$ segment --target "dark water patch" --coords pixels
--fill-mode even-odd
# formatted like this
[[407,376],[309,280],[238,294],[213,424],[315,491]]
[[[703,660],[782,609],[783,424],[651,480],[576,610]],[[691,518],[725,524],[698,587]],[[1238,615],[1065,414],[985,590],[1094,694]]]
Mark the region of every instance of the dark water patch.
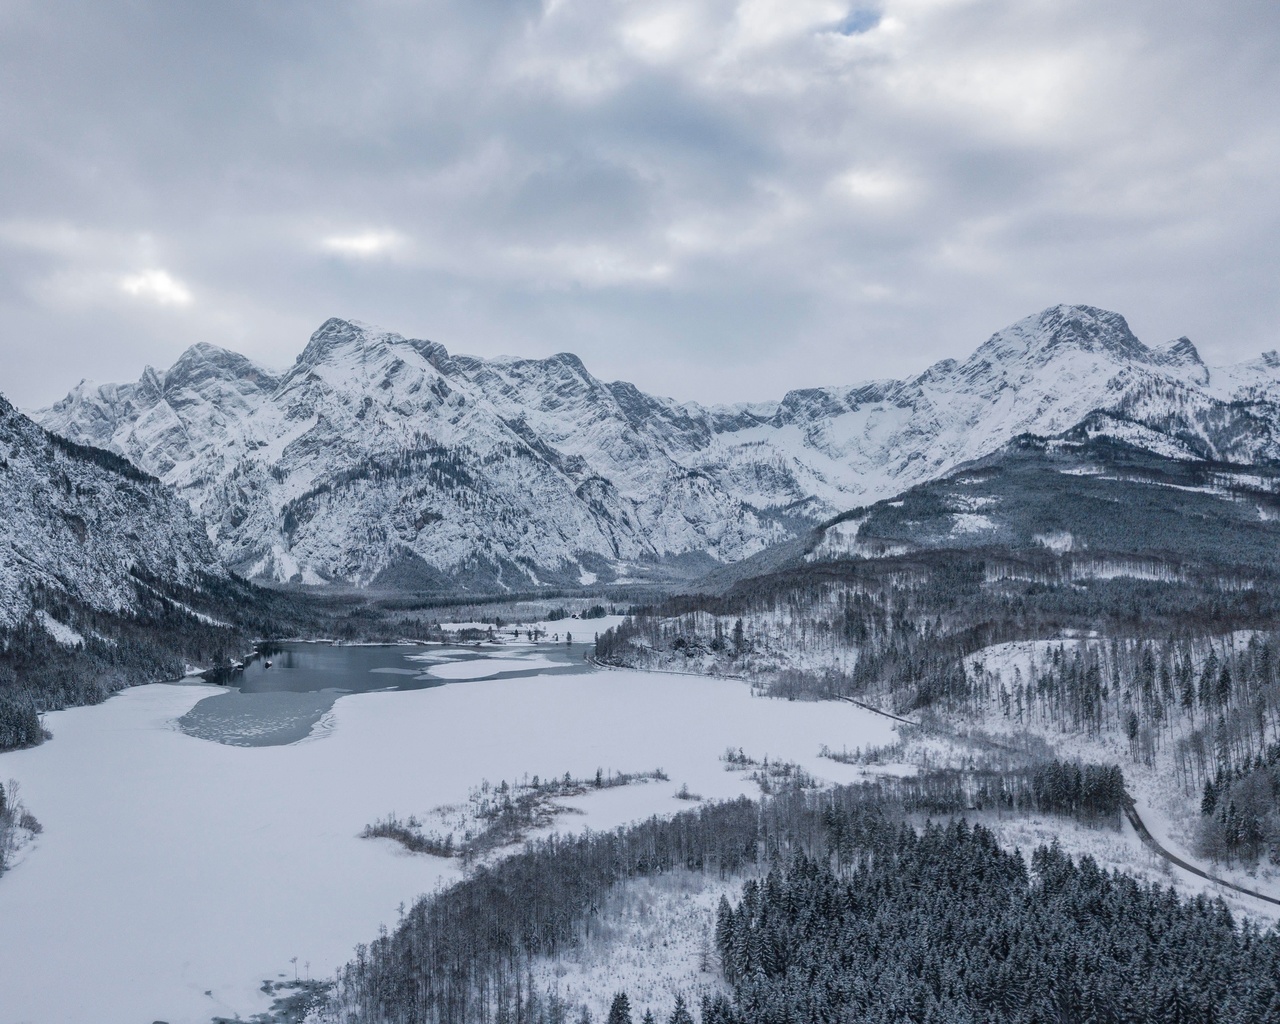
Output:
[[[591,668],[583,659],[585,645],[486,645],[482,647],[416,644],[356,646],[297,642],[272,646],[228,678],[217,681],[235,689],[203,699],[178,720],[179,727],[191,736],[236,746],[265,746],[289,744],[306,738],[339,697],[354,693],[414,690],[480,679],[509,679],[587,671]],[[431,674],[433,666],[480,662],[494,660],[495,672],[469,674],[467,679],[449,679]],[[510,667],[523,659],[530,659],[529,668]]]
[[329,690],[310,692],[273,691],[250,693],[232,691],[205,698],[178,720],[179,728],[195,737],[235,746],[267,746],[288,744],[306,738],[320,719],[330,710],[342,691]]
[[[317,643],[289,643],[275,646],[269,653],[252,660],[227,683],[243,693],[295,692],[300,693],[333,690],[355,693],[393,688],[407,690],[437,685],[439,681],[419,678],[421,670],[408,658],[441,649],[439,645],[394,645],[360,646]],[[401,679],[389,678],[388,671],[409,673]]]

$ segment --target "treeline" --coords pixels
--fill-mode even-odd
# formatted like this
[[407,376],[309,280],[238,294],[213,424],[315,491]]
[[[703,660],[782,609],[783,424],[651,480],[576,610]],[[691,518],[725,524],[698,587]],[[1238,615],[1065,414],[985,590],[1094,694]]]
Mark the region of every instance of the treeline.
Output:
[[[94,703],[127,686],[181,677],[188,664],[216,670],[249,653],[255,641],[301,635],[321,635],[350,640],[396,639],[416,631],[410,624],[392,623],[385,612],[371,605],[259,588],[235,576],[205,578],[199,588],[181,586],[134,569],[134,598],[128,611],[114,612],[97,609],[52,589],[37,589],[31,594],[32,610],[24,619],[0,628],[0,750],[39,743],[43,738],[38,716],[47,711]],[[45,627],[41,612],[80,637],[72,647],[58,643]]]
[[803,1024],[843,1020],[890,1024],[901,1022],[1113,1022],[1123,1024],[1280,1020],[1280,936],[1235,923],[1222,901],[1182,900],[1170,890],[1140,884],[1129,875],[1101,870],[1089,856],[1075,862],[1055,846],[1034,852],[1029,871],[1020,854],[1003,851],[989,830],[961,822],[926,826],[920,834],[870,813],[855,821],[861,854],[838,873],[826,861],[803,852],[769,873],[762,884],[748,880],[736,907],[724,899],[717,914],[716,941],[735,998],[703,1004],[703,1024]]
[[558,606],[551,609],[546,616],[548,621],[557,621],[574,617],[585,620],[605,617],[609,613],[603,604],[594,604],[585,608],[576,616],[567,608],[563,606]]
[[906,812],[933,815],[956,815],[971,811],[1053,814],[1070,817],[1087,824],[1118,825],[1126,797],[1122,769],[1112,766],[1056,760],[1008,771],[943,769],[904,776],[882,776],[860,783],[868,802],[894,804]]

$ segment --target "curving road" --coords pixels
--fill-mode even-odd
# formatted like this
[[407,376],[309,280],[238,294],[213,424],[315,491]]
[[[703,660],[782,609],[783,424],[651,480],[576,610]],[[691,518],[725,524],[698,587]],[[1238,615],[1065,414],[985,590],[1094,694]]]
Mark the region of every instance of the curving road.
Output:
[[[1122,803],[1124,812],[1141,841],[1155,853],[1170,863],[1192,874],[1234,891],[1280,907],[1280,899],[1239,885],[1212,875],[1172,853],[1156,840],[1137,812],[1134,799],[1126,790]],[[838,696],[837,699],[848,701],[875,713],[906,724],[917,724],[909,720],[848,697]]]
[[1212,875],[1171,853],[1158,842],[1144,824],[1137,812],[1133,798],[1126,791],[1123,805],[1125,814],[1141,840],[1159,856],[1186,871],[1229,889],[1272,904],[1280,905],[1280,899],[1244,887]]

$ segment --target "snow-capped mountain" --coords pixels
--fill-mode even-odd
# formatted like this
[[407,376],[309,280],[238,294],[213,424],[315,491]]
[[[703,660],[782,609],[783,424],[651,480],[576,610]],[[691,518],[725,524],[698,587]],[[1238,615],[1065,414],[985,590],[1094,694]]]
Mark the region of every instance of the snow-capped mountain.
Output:
[[[165,486],[115,454],[74,444],[43,429],[0,398],[0,513],[4,529],[0,537],[0,626],[10,626],[31,611],[33,596],[40,590],[55,600],[107,613],[128,613],[135,604],[141,577],[165,581],[164,585],[198,589],[205,581],[228,579],[203,528],[186,503]],[[59,630],[46,619],[50,631]]]
[[628,383],[601,383],[571,354],[538,360],[453,357],[440,345],[333,318],[320,327],[290,370],[276,374],[215,346],[195,346],[164,373],[148,369],[135,384],[82,384],[37,419],[69,439],[112,449],[177,488],[202,517],[222,559],[251,576],[316,583],[331,581],[419,588],[584,583],[642,574],[681,556],[688,568],[740,559],[844,509],[878,500],[995,450],[1018,434],[1054,435],[1072,428],[1117,437],[1167,455],[1248,462],[1280,460],[1280,360],[1275,355],[1221,370],[1207,368],[1187,338],[1158,349],[1143,345],[1120,315],[1085,306],[1057,306],[998,332],[963,363],[946,359],[912,379],[793,391],[777,403],[710,408],[647,396]]

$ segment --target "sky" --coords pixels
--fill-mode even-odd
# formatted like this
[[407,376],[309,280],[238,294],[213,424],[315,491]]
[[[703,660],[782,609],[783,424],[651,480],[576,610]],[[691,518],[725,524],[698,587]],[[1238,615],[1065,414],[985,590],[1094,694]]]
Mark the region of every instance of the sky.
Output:
[[197,341],[230,347],[274,368],[288,366],[328,316],[358,319],[474,355],[578,353],[595,375],[687,401],[751,401],[780,397],[787,389],[909,374],[943,357],[963,358],[998,328],[1059,301],[1117,309],[1148,344],[1189,334],[1210,364],[1239,361],[1280,345],[1280,4],[1237,0],[883,0],[516,0],[204,3],[0,0],[0,391],[26,409],[53,402],[80,380],[135,380],[147,364],[165,368]]

